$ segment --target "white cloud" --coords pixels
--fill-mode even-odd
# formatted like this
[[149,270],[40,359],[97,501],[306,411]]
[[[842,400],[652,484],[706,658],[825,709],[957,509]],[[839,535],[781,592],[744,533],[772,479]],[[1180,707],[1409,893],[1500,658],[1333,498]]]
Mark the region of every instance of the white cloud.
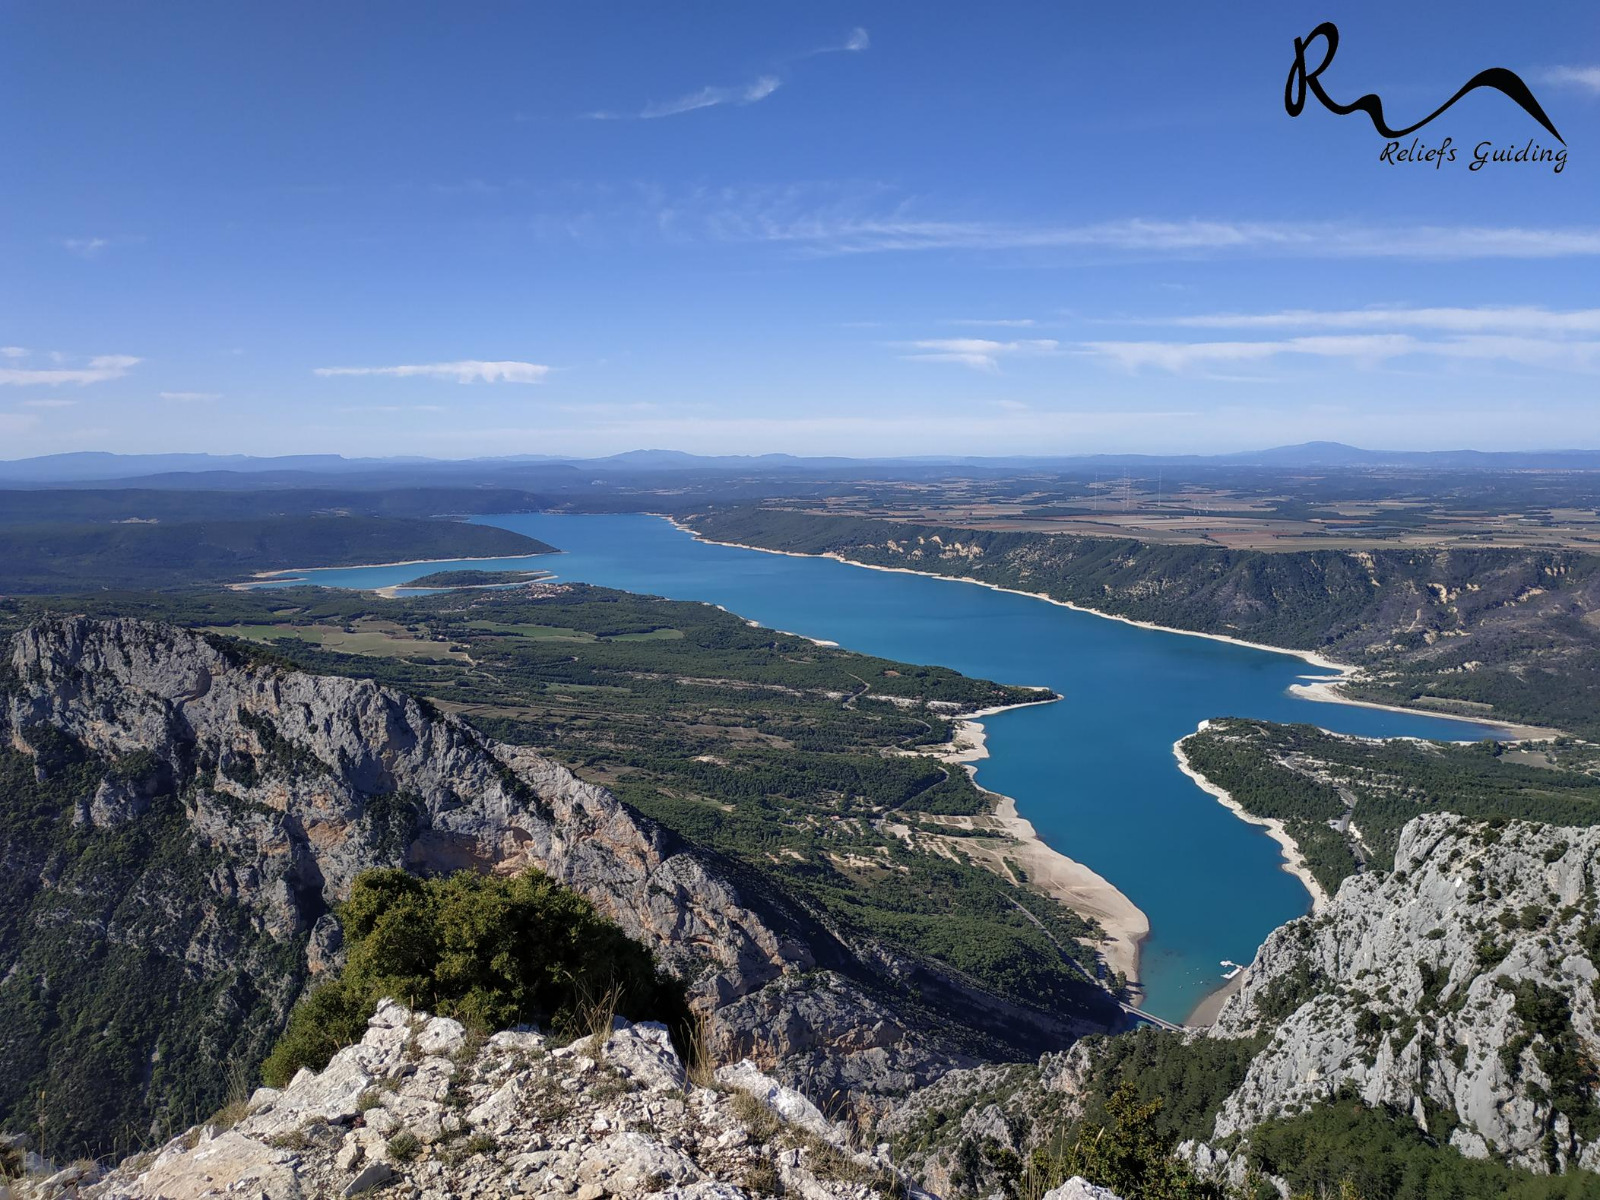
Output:
[[1600,95],[1600,64],[1587,66],[1557,66],[1549,68],[1540,74],[1540,81],[1560,87],[1569,87]]
[[70,252],[85,258],[94,258],[111,243],[109,239],[98,237],[78,237],[63,239],[61,244]]
[[161,399],[170,401],[188,403],[214,401],[221,398],[221,393],[190,391],[163,391],[159,393]]
[[41,399],[32,399],[21,401],[21,406],[32,408],[62,408],[74,406],[78,401],[67,399],[58,399],[45,398]]
[[1406,334],[1358,334],[1293,337],[1279,340],[1186,343],[1165,341],[1109,341],[1081,343],[1080,350],[1131,370],[1151,368],[1178,374],[1218,365],[1258,362],[1284,355],[1324,357],[1374,364],[1407,355],[1421,355],[1454,360],[1512,362],[1527,366],[1559,370],[1586,372],[1600,369],[1600,341],[1555,340],[1503,335],[1474,334],[1428,341]]
[[[672,100],[648,103],[635,112],[597,111],[581,114],[585,120],[648,120],[680,115],[704,109],[726,105],[745,106],[760,102],[775,93],[785,82],[782,74],[774,72],[761,75],[747,84],[731,86],[707,86]],[[863,52],[870,47],[870,37],[864,28],[854,27],[840,44],[824,46],[812,51],[791,56],[782,62],[789,63],[823,54]]]
[[1057,352],[1058,342],[1050,339],[1036,339],[1006,342],[973,338],[954,338],[950,339],[926,339],[898,344],[915,352],[900,356],[913,361],[953,363],[992,373],[999,371],[999,359],[1008,357],[1049,355]]
[[0,348],[0,357],[11,359],[17,359],[29,356],[30,351],[25,348],[14,346],[4,346]]
[[623,113],[600,111],[583,114],[586,119],[598,120],[657,119],[729,104],[742,106],[756,103],[772,95],[783,83],[777,75],[764,75],[744,85],[723,87],[708,86],[670,101],[648,103],[639,112]]
[[[31,385],[90,384],[120,378],[127,374],[129,369],[140,362],[140,358],[123,355],[103,355],[90,358],[84,367],[62,367],[46,369],[0,368],[0,385]],[[65,356],[51,354],[52,361],[66,362]]]
[[454,380],[459,383],[485,382],[538,383],[552,370],[549,366],[517,361],[462,360],[453,362],[371,367],[318,367],[313,373],[321,377],[358,376],[421,377]]
[[822,46],[799,57],[813,57],[818,55],[836,53],[858,53],[869,49],[872,44],[867,29],[858,26],[852,29],[841,43]]
[[1148,323],[1185,327],[1251,329],[1308,328],[1333,329],[1378,329],[1411,328],[1463,333],[1490,331],[1517,332],[1549,336],[1600,332],[1600,309],[1556,310],[1530,306],[1514,307],[1386,307],[1350,310],[1285,310],[1262,314],[1217,313],[1158,319]]
[[798,204],[808,198],[792,192],[766,196],[720,198],[720,207],[703,215],[707,233],[724,239],[787,243],[814,253],[836,255],[928,251],[1076,251],[1187,259],[1229,255],[1312,258],[1379,258],[1429,260],[1584,257],[1600,255],[1600,227],[1532,228],[1513,226],[1365,225],[1343,222],[1280,222],[1131,218],[1080,225],[1061,225],[918,218],[900,210],[880,215],[861,215],[849,198],[808,211]]

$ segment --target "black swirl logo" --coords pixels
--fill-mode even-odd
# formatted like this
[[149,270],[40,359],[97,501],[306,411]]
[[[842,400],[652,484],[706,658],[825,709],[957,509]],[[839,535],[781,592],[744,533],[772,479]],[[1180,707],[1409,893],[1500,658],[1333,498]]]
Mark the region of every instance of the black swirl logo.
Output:
[[[1378,133],[1387,139],[1400,139],[1422,128],[1445,112],[1470,92],[1484,87],[1498,91],[1520,107],[1564,146],[1565,142],[1525,81],[1510,69],[1491,67],[1477,73],[1437,109],[1413,124],[1396,130],[1388,125],[1380,96],[1369,93],[1349,103],[1340,103],[1329,95],[1320,78],[1332,63],[1339,45],[1339,34],[1334,22],[1322,22],[1304,39],[1295,37],[1295,54],[1285,87],[1285,109],[1291,117],[1300,115],[1304,108],[1308,91],[1328,110],[1340,116],[1363,111],[1371,120]],[[1323,48],[1321,58],[1314,68],[1308,66],[1308,53],[1320,42]]]

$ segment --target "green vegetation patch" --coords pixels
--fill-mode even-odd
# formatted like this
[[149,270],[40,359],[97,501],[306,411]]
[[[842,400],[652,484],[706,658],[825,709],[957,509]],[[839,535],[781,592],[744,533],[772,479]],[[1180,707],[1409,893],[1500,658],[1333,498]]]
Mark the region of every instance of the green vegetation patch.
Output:
[[650,952],[596,912],[591,902],[533,870],[511,879],[466,871],[426,880],[399,870],[380,869],[359,874],[339,912],[347,947],[347,964],[338,978],[317,986],[291,1013],[287,1028],[261,1067],[267,1085],[283,1087],[302,1066],[320,1071],[339,1048],[359,1041],[379,1001],[388,998],[458,1020],[482,1034],[528,1023],[571,1036],[609,1030],[611,1014],[666,1022],[686,1047],[688,1012],[681,985],[659,972]]
[[1270,1120],[1251,1131],[1249,1158],[1253,1168],[1285,1178],[1295,1195],[1381,1197],[1397,1200],[1434,1200],[1439,1197],[1479,1200],[1573,1200],[1600,1196],[1600,1175],[1578,1170],[1561,1175],[1539,1175],[1490,1160],[1469,1159],[1421,1131],[1409,1114],[1370,1108],[1351,1098],[1318,1105],[1299,1116]]
[[[0,749],[0,959],[9,965],[0,987],[0,1129],[30,1132],[52,1157],[129,1153],[160,1142],[218,1109],[266,1052],[304,979],[303,937],[278,941],[260,930],[249,911],[213,890],[208,881],[221,856],[192,837],[183,799],[153,769],[152,755],[137,753],[111,763],[87,754],[72,738],[46,727],[27,732],[33,755]],[[95,795],[103,779],[126,785],[142,795],[149,808],[136,818],[106,829],[78,819],[78,807]]]
[[548,576],[549,572],[522,570],[498,570],[461,569],[434,572],[410,581],[403,586],[407,588],[432,588],[447,589],[513,585],[532,581]]
[[502,528],[453,521],[410,518],[299,515],[247,519],[136,523],[0,525],[0,595],[53,594],[126,588],[174,589],[246,580],[253,574],[299,568],[462,557],[515,557],[551,552],[548,544]]
[[[1561,739],[1532,750],[1509,751],[1504,744],[1486,741],[1468,745],[1399,739],[1376,741],[1328,733],[1309,725],[1287,725],[1235,718],[1215,721],[1183,742],[1191,764],[1254,815],[1282,819],[1320,881],[1331,891],[1364,860],[1374,869],[1391,870],[1402,826],[1421,812],[1442,811],[1480,819],[1515,819],[1578,827],[1600,824],[1600,750],[1572,739]],[[1359,841],[1329,828],[1328,821],[1344,818],[1347,808],[1360,834]]]

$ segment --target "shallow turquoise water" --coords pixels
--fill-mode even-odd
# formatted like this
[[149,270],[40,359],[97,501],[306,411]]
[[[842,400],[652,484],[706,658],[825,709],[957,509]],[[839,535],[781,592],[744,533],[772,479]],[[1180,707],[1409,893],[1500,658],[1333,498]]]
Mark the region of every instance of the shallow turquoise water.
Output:
[[1178,772],[1171,745],[1208,717],[1239,716],[1312,723],[1346,733],[1468,739],[1488,732],[1470,723],[1301,700],[1285,692],[1297,679],[1322,675],[1297,657],[1136,627],[1022,596],[931,577],[869,570],[826,559],[790,557],[702,543],[655,517],[520,514],[479,518],[480,522],[523,532],[566,550],[561,556],[298,572],[309,583],[367,589],[400,584],[438,569],[531,567],[553,570],[557,578],[716,604],[764,625],[839,643],[847,648],[911,662],[943,664],[971,675],[1013,684],[1045,685],[1065,699],[985,719],[990,757],[978,765],[981,785],[1012,797],[1046,842],[1104,875],[1145,911],[1153,929],[1141,962],[1149,1011],[1179,1021],[1219,982],[1223,958],[1248,963],[1267,931],[1309,909],[1308,894],[1281,866],[1277,847],[1259,829],[1238,820]]

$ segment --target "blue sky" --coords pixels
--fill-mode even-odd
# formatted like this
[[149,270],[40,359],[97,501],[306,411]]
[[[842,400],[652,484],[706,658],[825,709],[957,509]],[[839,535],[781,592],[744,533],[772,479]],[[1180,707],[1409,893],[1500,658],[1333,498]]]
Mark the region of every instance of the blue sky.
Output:
[[[1600,445],[1600,18],[1593,3],[1397,5],[1320,1],[1209,5],[689,3],[134,5],[6,2],[0,72],[0,458],[82,449],[436,455],[606,453],[651,445],[700,451],[886,454],[1229,450],[1321,437],[1383,447]],[[1378,91],[1393,125],[1420,119],[1483,67],[1507,66],[1526,78],[1566,140],[1567,165],[1494,163],[1470,172],[1471,148],[1555,144],[1499,93],[1475,92],[1416,135],[1430,148],[1450,136],[1460,157],[1442,167],[1378,161],[1385,142],[1363,117],[1282,108],[1294,39],[1332,18],[1343,40],[1322,80],[1337,100]]]

